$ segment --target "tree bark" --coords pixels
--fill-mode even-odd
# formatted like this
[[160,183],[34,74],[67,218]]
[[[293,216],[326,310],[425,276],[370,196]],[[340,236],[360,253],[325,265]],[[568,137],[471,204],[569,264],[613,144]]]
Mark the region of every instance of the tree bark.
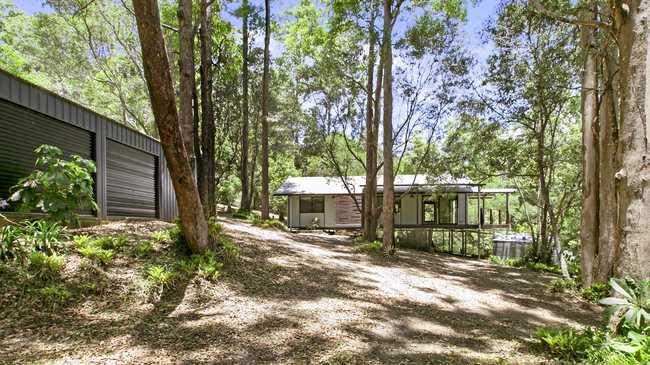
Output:
[[650,108],[650,90],[646,87],[650,77],[649,67],[647,23],[649,0],[630,1],[626,0],[613,10],[615,22],[620,26],[618,41],[620,56],[620,91],[621,107],[619,151],[622,167],[615,175],[616,181],[616,192],[619,199],[618,207],[620,240],[620,252],[613,274],[620,276],[628,275],[638,279],[650,277],[650,189],[650,157],[648,153],[648,141],[650,137],[650,125],[646,113]]
[[265,0],[265,34],[264,57],[264,63],[262,89],[262,133],[261,137],[262,151],[262,177],[261,200],[261,218],[265,220],[269,218],[269,140],[268,110],[269,108],[269,86],[270,48],[270,0]]
[[375,125],[373,96],[374,92],[374,69],[376,58],[375,49],[377,38],[375,27],[375,21],[377,14],[377,0],[371,0],[370,8],[369,37],[369,43],[366,92],[367,96],[366,107],[366,179],[364,190],[364,204],[363,208],[364,226],[364,239],[369,242],[376,241],[376,220],[375,216],[376,202],[376,194],[377,146],[377,132]]
[[193,48],[194,34],[192,22],[192,0],[180,0],[178,6],[179,34],[179,67],[180,71],[179,94],[179,117],[184,144],[190,158],[192,169],[195,168],[194,141],[193,108],[192,104],[194,84],[194,64],[193,60],[194,54]]
[[154,0],[134,0],[133,4],[141,47],[144,70],[151,102],[152,109],[175,192],[181,222],[186,240],[190,249],[194,252],[201,252],[209,246],[208,227],[204,215],[197,187],[192,175],[190,160],[184,145],[176,104],[170,66],[164,41],[160,20],[158,2]]
[[[594,35],[593,37],[594,28],[583,26],[581,30],[581,47],[583,54],[583,69],[581,79],[581,108],[582,130],[582,165],[583,173],[581,207],[581,228],[580,232],[581,250],[582,282],[585,287],[590,286],[593,282],[594,267],[598,244],[598,232],[599,210],[598,194],[599,188],[598,157],[597,92],[597,74],[596,59],[593,47]],[[595,12],[584,10],[582,16],[583,20],[592,20]]]
[[383,154],[384,160],[383,173],[383,249],[384,253],[392,252],[394,243],[394,216],[393,151],[392,109],[393,105],[392,82],[392,0],[384,0],[383,49],[384,47],[384,84],[383,88],[384,92],[383,127]]
[[213,88],[212,47],[211,30],[212,32],[211,9],[211,4],[208,4],[208,0],[201,0],[201,22],[199,34],[201,54],[201,85],[202,125],[201,131],[202,157],[202,178],[199,183],[205,216],[210,217],[216,215],[215,180],[215,130],[214,113],[212,92]]
[[242,191],[240,207],[240,211],[250,211],[251,207],[249,190],[248,169],[249,134],[249,121],[248,98],[248,88],[249,84],[248,69],[248,13],[249,11],[248,0],[243,0],[242,6],[243,10],[242,19],[242,31],[243,35],[242,44],[242,56],[243,60],[242,69],[242,132],[241,159],[241,189]]

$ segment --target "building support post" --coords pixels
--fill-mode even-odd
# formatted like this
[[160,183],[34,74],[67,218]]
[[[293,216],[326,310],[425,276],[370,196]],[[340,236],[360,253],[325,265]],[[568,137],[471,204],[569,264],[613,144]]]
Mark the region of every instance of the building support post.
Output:
[[482,245],[481,229],[482,227],[481,216],[481,187],[479,184],[478,189],[478,240],[478,259],[482,258],[481,257]]

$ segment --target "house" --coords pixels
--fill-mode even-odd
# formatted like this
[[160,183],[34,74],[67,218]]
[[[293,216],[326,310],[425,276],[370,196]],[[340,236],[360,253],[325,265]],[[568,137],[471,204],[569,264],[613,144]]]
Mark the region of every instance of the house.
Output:
[[[397,240],[403,243],[411,242],[415,245],[432,247],[435,234],[445,234],[453,244],[455,233],[465,252],[467,241],[480,243],[482,235],[489,230],[508,230],[511,226],[509,207],[509,196],[517,190],[509,188],[487,188],[466,178],[456,179],[449,176],[443,176],[434,178],[423,175],[397,175],[394,180],[395,200],[395,212],[394,218]],[[345,178],[337,177],[289,177],[273,195],[287,197],[287,226],[293,229],[361,229],[363,220],[363,192],[365,185],[365,176],[350,176]],[[383,188],[381,175],[378,179],[378,202],[380,205]],[[383,220],[380,215],[379,220],[380,225]],[[442,239],[446,245],[448,239]]]
[[[77,155],[94,161],[97,169],[94,179],[95,198],[99,209],[94,213],[90,211],[82,212],[82,219],[116,219],[128,217],[158,218],[171,221],[178,215],[174,191],[160,143],[154,139],[97,113],[70,100],[0,70],[0,155],[0,200],[6,200],[11,194],[11,187],[34,169],[35,156],[34,149],[43,144],[58,146],[66,156]],[[16,207],[8,206],[9,211]]]

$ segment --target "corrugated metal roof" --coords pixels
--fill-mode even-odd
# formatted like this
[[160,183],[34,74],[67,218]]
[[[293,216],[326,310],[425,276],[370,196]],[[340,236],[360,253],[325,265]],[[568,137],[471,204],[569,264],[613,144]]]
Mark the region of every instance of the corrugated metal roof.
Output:
[[[349,194],[348,190],[354,194],[361,194],[365,185],[365,176],[350,176],[343,179],[339,177],[327,177],[319,176],[317,177],[289,177],[276,191],[273,195],[334,195]],[[465,178],[455,179],[448,175],[444,175],[437,177],[429,177],[425,175],[396,175],[394,181],[395,191],[398,193],[407,191],[410,187],[413,192],[413,187],[417,187],[416,191],[420,191],[424,187],[445,186],[444,190],[451,191],[472,191],[469,186],[474,184],[469,179]],[[384,176],[378,176],[378,190],[380,193],[383,189],[382,183]]]

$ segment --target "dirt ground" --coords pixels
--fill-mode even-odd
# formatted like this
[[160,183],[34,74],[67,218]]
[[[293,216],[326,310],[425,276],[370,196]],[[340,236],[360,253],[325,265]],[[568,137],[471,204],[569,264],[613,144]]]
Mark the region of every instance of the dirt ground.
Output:
[[[100,300],[89,299],[59,311],[25,311],[18,308],[0,308],[0,363],[106,363],[111,364],[178,363],[249,364],[267,363],[328,364],[351,364],[544,363],[548,361],[529,349],[530,336],[536,327],[568,325],[578,327],[596,324],[600,315],[597,307],[577,299],[550,293],[547,286],[553,276],[523,269],[496,266],[489,262],[419,251],[400,250],[396,259],[388,259],[355,252],[348,237],[308,233],[294,234],[262,229],[235,220],[224,220],[225,231],[242,248],[240,264],[227,270],[223,278],[215,284],[192,280],[179,284],[155,303],[131,299],[136,275],[126,259],[107,269],[106,274],[119,290]],[[147,237],[151,231],[164,228],[162,224],[127,225],[133,236]]]

